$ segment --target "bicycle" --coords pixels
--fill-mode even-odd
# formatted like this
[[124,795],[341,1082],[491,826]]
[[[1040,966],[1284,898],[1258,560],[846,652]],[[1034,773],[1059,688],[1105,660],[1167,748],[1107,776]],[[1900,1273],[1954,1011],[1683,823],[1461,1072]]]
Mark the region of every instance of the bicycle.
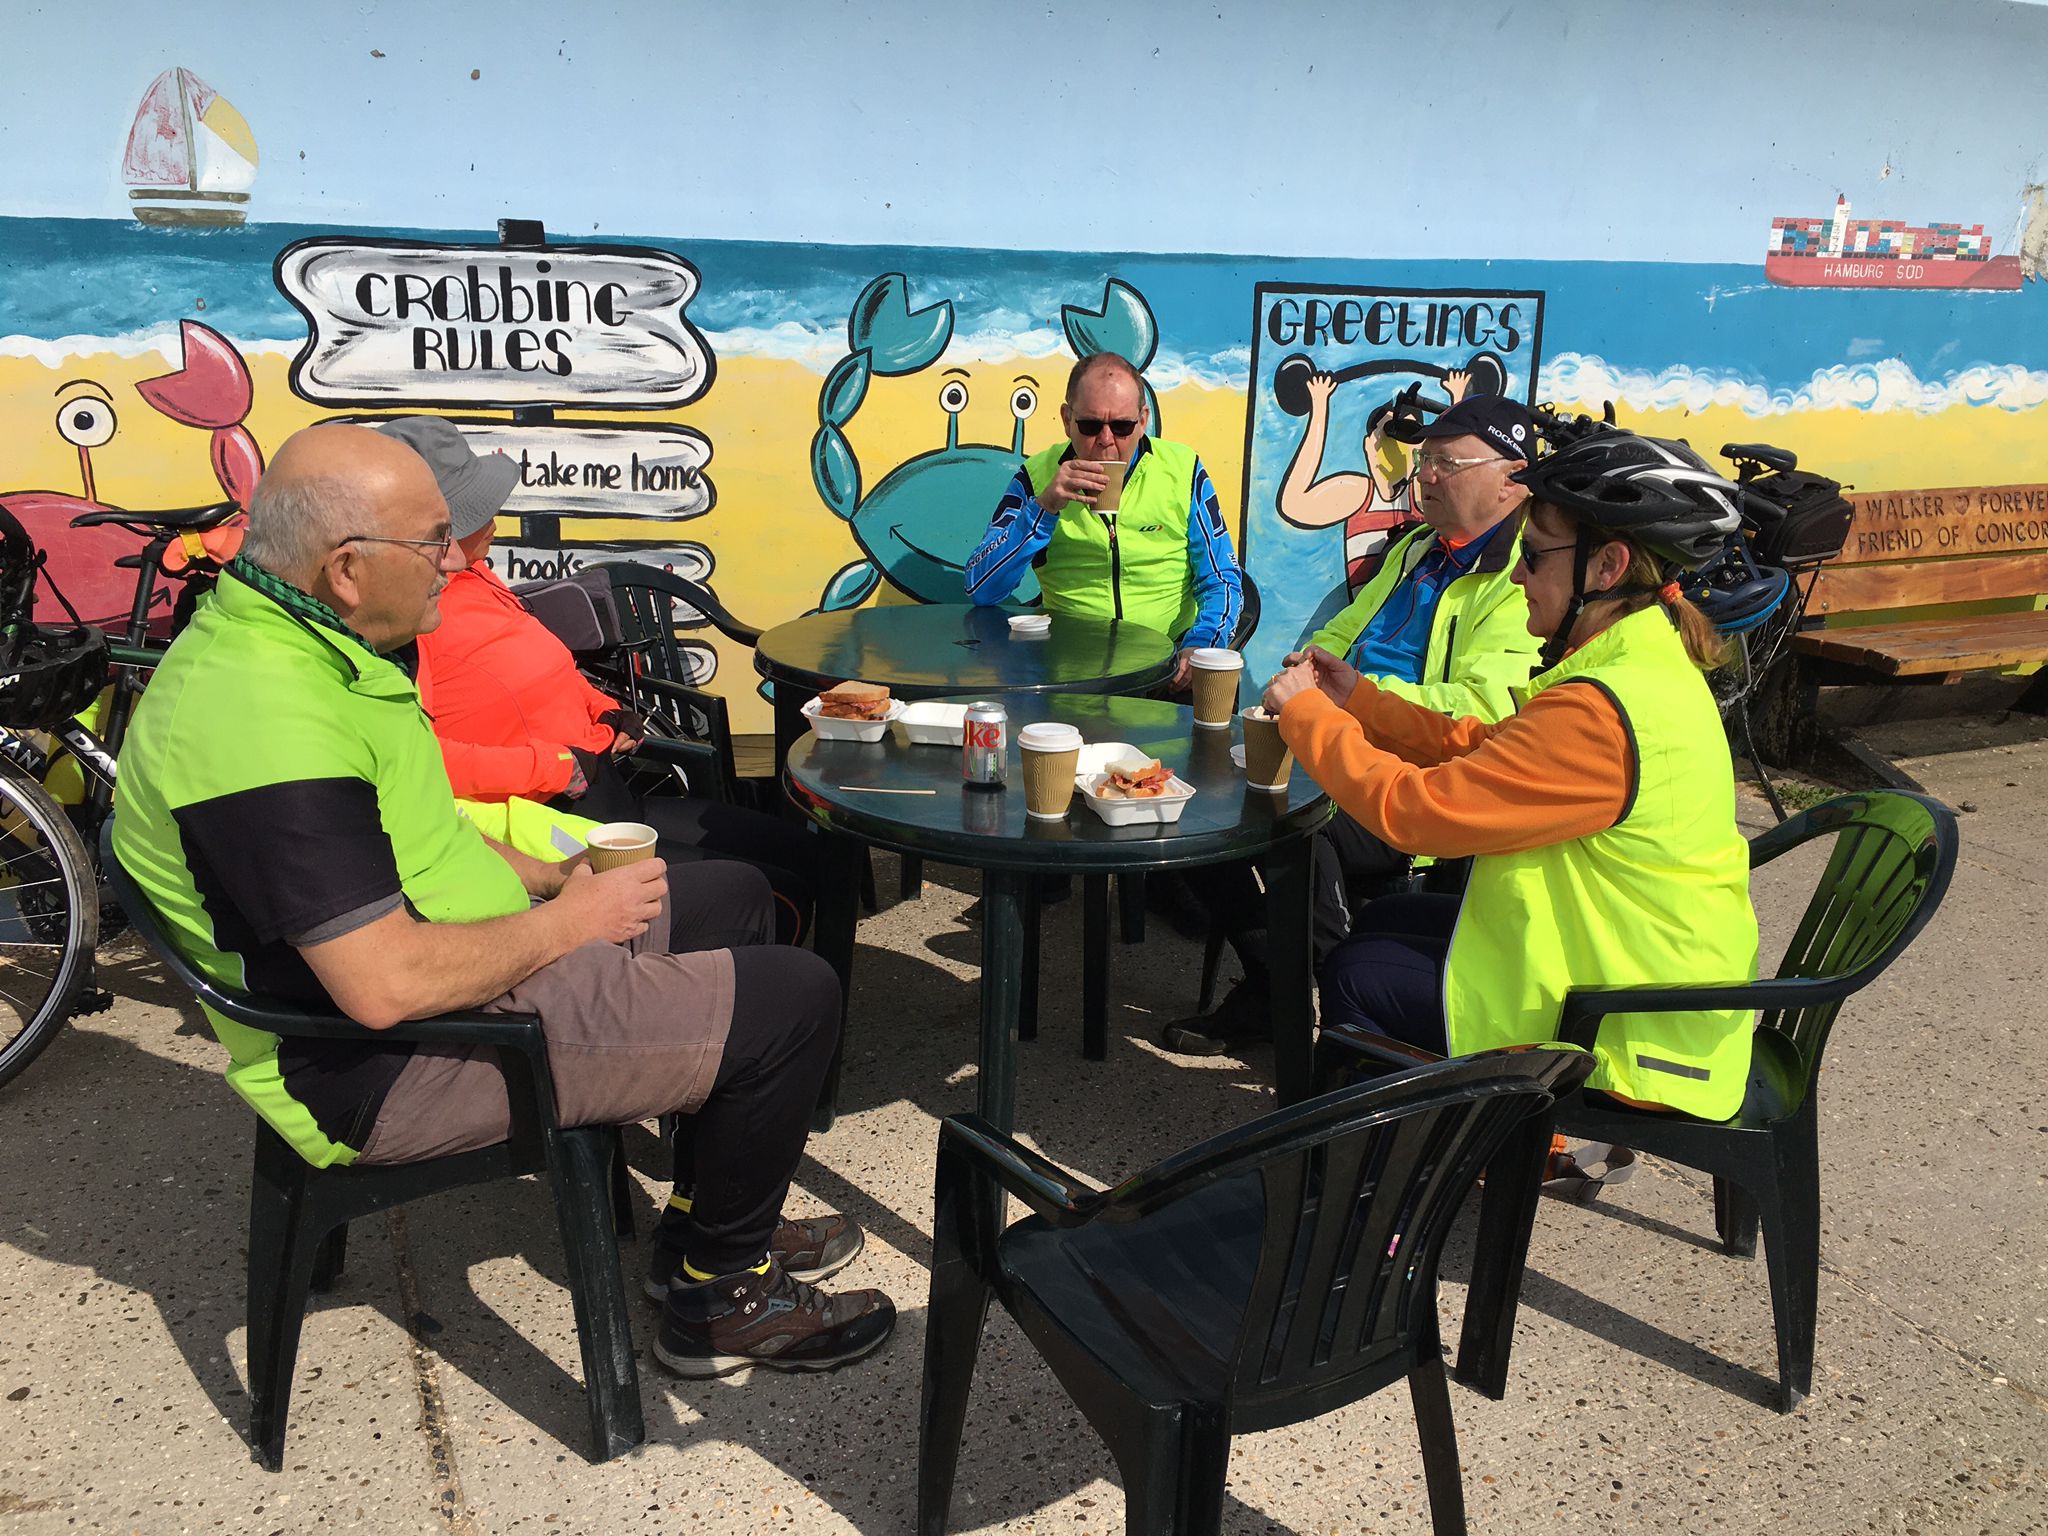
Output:
[[[213,576],[214,566],[197,539],[240,513],[229,503],[150,514],[108,509],[82,514],[71,525],[115,524],[147,539],[143,550],[115,561],[139,572],[128,622],[118,643],[81,620],[52,582],[51,589],[73,620],[67,627],[34,623],[35,589],[46,559],[15,518],[0,507],[0,1086],[19,1074],[45,1047],[68,1018],[104,1010],[112,999],[96,986],[95,956],[99,941],[125,922],[101,875],[99,842],[116,789],[118,751],[146,674],[162,655],[163,643],[152,634],[162,575],[183,583],[170,618],[175,632]],[[83,793],[76,805],[63,804],[46,785],[52,771],[68,760],[80,770]],[[107,694],[98,731],[86,722]],[[165,557],[175,544],[185,557],[172,569]]]

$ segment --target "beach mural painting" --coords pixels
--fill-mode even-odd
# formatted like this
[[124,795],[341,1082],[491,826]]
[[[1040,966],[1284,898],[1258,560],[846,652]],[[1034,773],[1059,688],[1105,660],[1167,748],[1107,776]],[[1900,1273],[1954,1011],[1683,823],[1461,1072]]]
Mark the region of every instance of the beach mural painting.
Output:
[[[891,272],[868,282],[854,302],[847,323],[849,353],[833,365],[819,394],[818,427],[811,444],[811,475],[824,506],[847,523],[864,556],[835,572],[816,604],[820,612],[856,607],[875,595],[884,578],[901,595],[922,602],[958,601],[964,592],[965,561],[984,534],[989,514],[1026,451],[1026,428],[1044,400],[1055,423],[1068,363],[1012,373],[1004,403],[1016,423],[1005,444],[961,443],[960,419],[974,398],[973,375],[963,366],[938,367],[955,332],[954,304],[946,298],[912,311],[905,275]],[[946,417],[944,445],[899,462],[869,489],[845,430],[861,408],[874,378],[897,378],[937,368],[936,402]],[[1143,374],[1157,349],[1158,331],[1150,308],[1137,289],[1114,278],[1104,283],[1099,307],[1061,306],[1061,327],[1074,359],[1110,351],[1123,357]],[[1035,575],[1026,574],[1012,598],[1027,604],[1039,594]],[[1147,382],[1145,395],[1158,431],[1159,402]]]
[[1261,589],[1262,619],[1247,656],[1254,675],[1265,675],[1369,579],[1391,539],[1413,518],[1408,497],[1409,451],[1386,434],[1385,425],[1403,399],[1438,409],[1469,394],[1503,395],[1533,403],[1541,356],[1544,296],[1538,291],[1400,290],[1266,283],[1256,289],[1240,550]]
[[[49,554],[49,573],[89,620],[125,617],[131,533],[68,526],[81,511],[247,502],[269,447],[311,422],[427,410],[454,418],[480,449],[515,456],[522,472],[491,560],[509,580],[547,579],[623,554],[692,576],[751,626],[868,603],[958,600],[964,565],[1018,460],[1061,440],[1058,403],[1076,359],[1111,350],[1140,368],[1157,432],[1194,446],[1208,466],[1264,605],[1250,664],[1265,671],[1362,582],[1406,518],[1407,452],[1383,431],[1387,403],[1403,390],[1439,403],[1484,390],[1619,418],[1713,454],[1723,442],[1773,440],[1856,487],[1861,507],[1964,484],[2001,503],[2048,486],[2048,286],[2048,193],[2027,185],[2011,229],[1853,217],[1846,194],[1826,218],[1736,213],[1751,261],[1548,261],[1506,248],[1397,260],[1070,252],[640,238],[549,244],[539,222],[508,220],[496,232],[247,223],[259,155],[251,125],[213,84],[174,64],[144,86],[121,160],[121,218],[0,218],[0,495]],[[717,678],[741,731],[768,728],[746,652],[682,613],[700,680]],[[2048,549],[2048,522],[2031,521],[2021,547]]]

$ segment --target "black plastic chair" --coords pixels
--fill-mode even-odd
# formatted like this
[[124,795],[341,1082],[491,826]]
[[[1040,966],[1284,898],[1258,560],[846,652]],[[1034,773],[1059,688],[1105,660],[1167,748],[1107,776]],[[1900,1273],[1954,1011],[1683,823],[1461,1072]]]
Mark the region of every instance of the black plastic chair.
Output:
[[[294,1367],[309,1291],[328,1291],[342,1272],[349,1221],[467,1184],[546,1171],[559,1217],[584,1371],[596,1462],[607,1461],[645,1440],[634,1347],[626,1309],[616,1236],[631,1227],[618,1132],[614,1127],[563,1128],[556,1122],[551,1075],[538,1019],[518,1014],[449,1014],[380,1031],[380,1039],[496,1047],[504,1067],[515,1124],[512,1138],[500,1145],[415,1164],[315,1168],[265,1122],[257,1122],[249,1231],[247,1314],[251,1445],[258,1462],[272,1472],[281,1469]],[[166,966],[205,1006],[246,1027],[288,1037],[362,1039],[370,1033],[351,1020],[275,1004],[212,982],[195,970],[170,941],[157,915],[112,854],[103,861],[129,922]]]
[[[1549,1051],[1478,1056],[1333,1094],[1265,1116],[1197,1146],[1102,1192],[972,1116],[948,1117],[940,1130],[932,1275],[921,1408],[918,1531],[940,1536],[946,1525],[976,1354],[990,1296],[1001,1300],[1110,1449],[1123,1476],[1128,1533],[1219,1532],[1230,1437],[1316,1417],[1405,1377],[1412,1391],[1435,1532],[1465,1531],[1459,1462],[1439,1343],[1436,1300],[1439,1253],[1455,1215],[1501,1139],[1592,1070],[1584,1053]],[[1034,1214],[1000,1231],[1004,1191],[1020,1196]]]
[[727,703],[723,696],[695,686],[695,673],[673,616],[678,603],[702,615],[720,635],[750,648],[757,644],[762,631],[736,620],[709,589],[696,582],[660,568],[632,562],[606,562],[593,568],[609,576],[623,634],[622,656],[599,670],[606,683],[631,695],[638,706],[644,693],[662,716],[682,729],[686,738],[708,744],[718,756],[726,797],[760,809],[775,803],[775,780],[746,780],[739,775],[735,762]]
[[[1602,1018],[1615,1013],[1761,1009],[1746,1096],[1740,1111],[1724,1123],[1629,1107],[1602,1093],[1582,1093],[1561,1101],[1554,1112],[1557,1131],[1645,1151],[1713,1175],[1716,1230],[1730,1256],[1753,1258],[1761,1224],[1773,1304],[1782,1410],[1789,1412],[1810,1392],[1816,1327],[1820,1212],[1816,1104],[1822,1058],[1841,1003],[1885,971],[1932,918],[1949,884],[1959,848],[1955,819],[1945,806],[1925,796],[1880,790],[1837,797],[1768,830],[1749,844],[1752,869],[1818,838],[1834,838],[1831,855],[1774,977],[1745,984],[1573,989],[1563,1001],[1557,1039],[1591,1049]],[[1549,1144],[1549,1126],[1529,1126],[1519,1133],[1503,1158],[1500,1178],[1489,1175],[1457,1375],[1497,1399],[1503,1397],[1521,1280]],[[1348,1066],[1397,1071],[1434,1058],[1395,1041],[1341,1027],[1323,1031],[1325,1082]]]

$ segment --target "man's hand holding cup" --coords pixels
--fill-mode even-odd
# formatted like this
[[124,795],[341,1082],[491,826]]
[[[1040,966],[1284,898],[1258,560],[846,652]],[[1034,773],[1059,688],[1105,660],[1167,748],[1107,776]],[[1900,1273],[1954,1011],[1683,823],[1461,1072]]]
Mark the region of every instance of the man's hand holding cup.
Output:
[[1078,501],[1092,508],[1107,486],[1108,475],[1095,461],[1074,457],[1060,464],[1052,481],[1038,499],[1043,508],[1056,512],[1072,501]]

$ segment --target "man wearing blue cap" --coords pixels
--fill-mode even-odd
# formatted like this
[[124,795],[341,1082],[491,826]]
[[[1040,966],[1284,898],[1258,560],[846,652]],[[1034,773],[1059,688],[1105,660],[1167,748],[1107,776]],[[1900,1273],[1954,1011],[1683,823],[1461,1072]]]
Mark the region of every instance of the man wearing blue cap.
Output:
[[[1509,576],[1517,560],[1526,491],[1511,478],[1535,454],[1535,418],[1521,402],[1493,395],[1470,395],[1414,432],[1412,502],[1425,524],[1391,547],[1367,586],[1285,663],[1291,666],[1314,647],[1343,658],[1385,690],[1448,715],[1498,721],[1514,711],[1510,688],[1527,683],[1536,663],[1538,643],[1526,630],[1527,602]],[[1179,1019],[1164,1029],[1164,1046],[1181,1054],[1216,1054],[1271,1033],[1261,899],[1249,864],[1190,871],[1189,883],[1224,924],[1246,973],[1213,1014]],[[1407,878],[1410,859],[1340,813],[1319,834],[1315,848],[1313,943],[1316,966],[1348,934],[1351,907],[1358,899],[1396,888]]]

